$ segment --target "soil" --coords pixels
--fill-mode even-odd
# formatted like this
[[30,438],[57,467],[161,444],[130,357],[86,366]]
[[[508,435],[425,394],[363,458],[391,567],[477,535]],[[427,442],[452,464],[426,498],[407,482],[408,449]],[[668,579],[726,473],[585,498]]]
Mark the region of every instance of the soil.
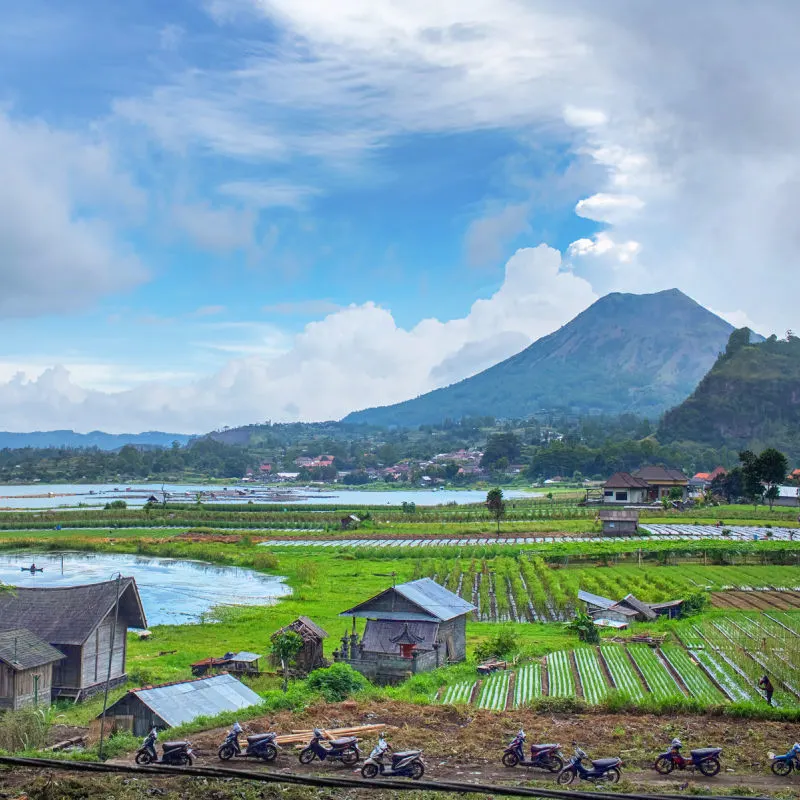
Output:
[[711,602],[714,607],[727,609],[744,610],[774,611],[779,610],[797,610],[800,606],[800,593],[792,591],[727,591],[711,593]]
[[[753,794],[800,798],[800,782],[796,777],[778,778],[768,770],[768,750],[784,751],[797,739],[796,726],[787,723],[708,716],[667,716],[610,714],[536,713],[528,711],[495,712],[394,702],[323,704],[299,713],[286,712],[242,723],[246,733],[274,730],[285,732],[317,726],[330,728],[379,722],[390,724],[386,739],[397,749],[423,748],[427,779],[471,783],[556,787],[553,775],[524,767],[506,768],[499,762],[503,749],[520,727],[525,729],[529,742],[560,741],[565,757],[571,753],[571,742],[577,739],[591,757],[622,756],[624,764],[620,791],[699,794]],[[338,800],[388,800],[397,793],[337,789],[334,793],[301,787],[264,785],[226,780],[119,776],[89,776],[84,774],[26,770],[3,771],[0,766],[0,798],[39,800],[114,797],[121,800],[155,797],[209,800],[280,798],[284,800],[326,800],[335,796]],[[189,736],[197,757],[196,765],[271,772],[349,776],[355,771],[351,767],[317,762],[306,768],[297,763],[295,745],[285,745],[273,766],[242,759],[222,764],[215,753],[228,730],[220,728]],[[661,777],[652,770],[652,762],[675,735],[683,740],[686,751],[699,746],[722,746],[723,772],[711,779],[688,771]],[[375,736],[369,735],[361,744],[363,756],[372,748]],[[591,789],[591,784],[576,784],[574,788]],[[132,753],[118,761],[132,763]]]

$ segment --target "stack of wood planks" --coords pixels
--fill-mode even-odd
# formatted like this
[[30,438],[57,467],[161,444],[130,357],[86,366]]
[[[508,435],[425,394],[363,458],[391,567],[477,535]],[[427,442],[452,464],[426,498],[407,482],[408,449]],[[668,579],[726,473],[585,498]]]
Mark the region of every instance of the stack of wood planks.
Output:
[[[376,734],[390,727],[385,724],[378,723],[374,724],[332,729],[321,729],[325,737],[329,740],[351,736],[359,736],[369,734]],[[276,743],[280,745],[289,744],[293,744],[306,745],[312,738],[313,734],[313,730],[295,730],[290,734],[281,735],[276,738]]]

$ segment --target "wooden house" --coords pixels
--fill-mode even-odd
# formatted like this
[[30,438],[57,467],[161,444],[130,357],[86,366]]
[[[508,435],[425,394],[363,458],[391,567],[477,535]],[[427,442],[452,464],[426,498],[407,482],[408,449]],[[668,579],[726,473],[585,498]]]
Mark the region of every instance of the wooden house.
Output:
[[604,508],[598,512],[598,517],[602,525],[603,534],[608,536],[623,535],[634,535],[638,533],[639,513],[637,509],[621,508]]
[[[134,578],[124,579],[72,587],[38,588],[16,587],[14,593],[0,593],[0,631],[25,628],[61,652],[65,657],[54,666],[52,677],[52,697],[57,698],[84,699],[104,689],[107,682],[113,687],[126,681],[126,635],[129,627],[146,628],[146,619]],[[109,654],[112,648],[110,681],[108,677]],[[119,606],[117,610],[117,593],[119,589]]]
[[656,603],[645,603],[631,594],[626,595],[622,600],[616,601],[581,590],[578,591],[578,599],[585,604],[586,611],[599,625],[611,623],[615,623],[612,627],[626,626],[633,622],[653,621],[660,616],[666,616],[672,619],[680,616],[684,600],[679,599]]
[[0,631],[0,710],[15,710],[32,705],[50,706],[53,669],[53,665],[64,658],[64,654],[28,630],[22,628]]
[[[398,682],[412,674],[430,670],[445,664],[463,661],[466,657],[466,617],[475,607],[427,577],[390,588],[370,599],[340,614],[340,616],[353,618],[353,633],[342,637],[342,648],[334,653],[334,660],[344,661],[375,682],[384,684]],[[360,640],[356,631],[357,618],[367,619],[364,632]]]
[[289,632],[297,633],[303,639],[303,646],[294,659],[295,669],[302,674],[306,674],[314,670],[328,665],[323,652],[324,640],[328,637],[328,633],[306,616],[300,616],[294,621],[273,634],[272,639],[282,633]]
[[131,690],[107,709],[106,718],[114,721],[124,717],[131,724],[133,735],[140,737],[145,736],[153,727],[164,729],[187,723],[202,716],[211,717],[227,711],[232,712],[260,704],[263,699],[229,673],[185,681]]
[[672,489],[679,489],[682,497],[686,496],[689,480],[687,476],[680,470],[668,468],[663,466],[654,465],[643,467],[633,473],[633,477],[644,481],[649,485],[648,496],[649,501],[656,501],[669,496]]

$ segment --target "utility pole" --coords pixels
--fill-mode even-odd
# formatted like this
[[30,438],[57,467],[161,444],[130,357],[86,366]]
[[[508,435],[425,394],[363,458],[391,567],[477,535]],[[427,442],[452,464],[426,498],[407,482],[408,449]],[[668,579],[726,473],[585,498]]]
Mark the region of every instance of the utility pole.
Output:
[[121,573],[117,573],[116,592],[116,600],[114,608],[114,618],[111,630],[110,643],[106,683],[105,687],[103,709],[101,718],[99,748],[98,749],[98,758],[102,761],[103,755],[104,733],[110,681],[113,661],[115,638],[118,619],[121,579]]

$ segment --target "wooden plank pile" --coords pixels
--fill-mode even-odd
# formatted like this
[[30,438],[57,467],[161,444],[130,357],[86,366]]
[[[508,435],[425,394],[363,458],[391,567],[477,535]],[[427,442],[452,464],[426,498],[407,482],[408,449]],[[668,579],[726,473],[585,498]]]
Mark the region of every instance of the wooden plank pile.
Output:
[[[371,734],[376,734],[386,730],[389,726],[380,722],[379,724],[374,724],[332,729],[321,729],[325,738],[331,740],[344,737]],[[281,735],[276,738],[276,743],[280,745],[288,744],[305,745],[313,738],[313,730],[294,730],[289,734]]]

